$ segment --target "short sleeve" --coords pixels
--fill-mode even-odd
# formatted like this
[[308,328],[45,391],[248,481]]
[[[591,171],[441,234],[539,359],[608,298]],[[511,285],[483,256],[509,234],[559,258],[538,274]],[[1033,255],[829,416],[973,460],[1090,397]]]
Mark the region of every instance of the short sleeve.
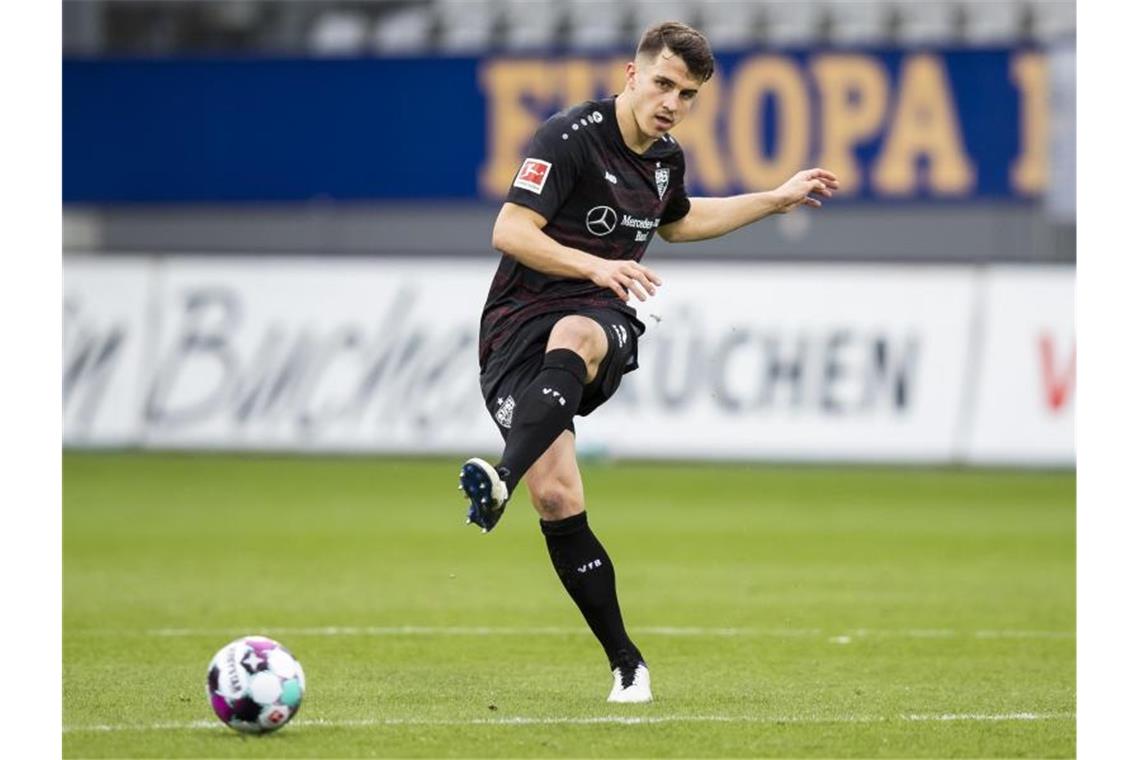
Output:
[[528,147],[521,165],[512,182],[506,200],[533,210],[549,221],[568,199],[578,179],[583,162],[577,140],[563,132],[563,119],[556,116],[547,121],[536,133]]
[[685,168],[683,154],[681,154],[679,173],[677,183],[663,212],[660,224],[666,225],[679,220],[689,213],[691,205],[684,182]]

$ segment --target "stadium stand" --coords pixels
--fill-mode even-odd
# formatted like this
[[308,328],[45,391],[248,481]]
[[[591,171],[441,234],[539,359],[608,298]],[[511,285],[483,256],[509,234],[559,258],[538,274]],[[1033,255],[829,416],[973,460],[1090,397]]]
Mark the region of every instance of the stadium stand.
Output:
[[542,50],[559,49],[564,45],[565,29],[567,14],[563,8],[554,4],[544,3],[536,4],[527,0],[504,0],[504,14],[507,21],[505,33],[505,47],[512,51],[544,49]]
[[907,46],[920,46],[950,41],[956,43],[961,41],[961,16],[960,5],[949,3],[913,3],[896,6],[896,17],[898,23],[897,42]]
[[1026,42],[1048,43],[1076,35],[1075,4],[1061,0],[946,0],[942,2],[909,2],[905,0],[692,0],[688,2],[641,0],[567,0],[559,4],[526,0],[364,0],[346,1],[201,0],[197,2],[162,2],[155,0],[64,0],[64,53],[162,53],[221,51],[267,52],[310,55],[472,53],[503,50],[550,49],[590,52],[625,47],[652,21],[670,17],[699,25],[722,50],[760,42],[777,48],[827,44],[842,46],[917,46],[933,44],[995,45]]
[[710,40],[715,49],[734,49],[747,46],[755,42],[758,37],[760,17],[760,10],[756,3],[745,0],[705,0],[699,4],[698,10],[703,30]]
[[358,54],[364,51],[368,36],[368,18],[363,14],[351,11],[338,9],[319,16],[310,31],[308,50],[318,55],[333,55]]
[[825,31],[820,34],[828,41],[839,46],[853,46],[881,44],[885,42],[894,42],[892,38],[895,26],[892,22],[896,12],[895,4],[881,0],[852,3],[841,0],[828,0],[824,5],[827,18]]
[[416,53],[433,47],[432,36],[438,29],[436,18],[429,7],[419,4],[395,9],[394,12],[380,15],[377,19],[372,34],[372,49],[378,54],[401,54]]
[[442,34],[440,40],[440,49],[446,53],[469,53],[494,48],[496,28],[501,16],[498,4],[490,0],[439,0],[436,4],[438,15],[442,23]]
[[691,24],[701,24],[700,11],[700,5],[696,3],[673,0],[629,0],[633,26],[637,33],[663,19],[671,19]]
[[1072,36],[1076,27],[1076,8],[1074,3],[1066,2],[1038,2],[1032,5],[1033,13],[1032,37],[1038,42],[1047,43],[1062,40]]
[[994,2],[990,0],[965,0],[962,6],[965,12],[964,39],[969,44],[979,46],[991,45],[1020,40],[1022,37],[1024,8],[1021,4],[1012,2]]
[[586,51],[612,49],[625,41],[629,37],[630,21],[629,7],[625,4],[606,0],[570,0],[566,3],[569,13],[569,42],[572,49]]

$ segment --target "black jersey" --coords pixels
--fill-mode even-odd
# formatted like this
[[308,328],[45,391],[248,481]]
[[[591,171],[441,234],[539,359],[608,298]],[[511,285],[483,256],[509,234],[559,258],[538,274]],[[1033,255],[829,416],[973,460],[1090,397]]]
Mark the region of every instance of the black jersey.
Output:
[[[532,209],[549,221],[542,231],[558,242],[602,258],[640,261],[657,227],[680,219],[689,212],[690,203],[684,187],[684,155],[672,136],[663,135],[643,154],[636,154],[622,139],[615,114],[615,101],[613,97],[598,101],[588,101],[554,115],[537,130],[507,196],[507,201]],[[609,290],[586,280],[547,276],[504,254],[491,285],[483,312],[480,333],[480,366],[485,366],[488,355],[519,326],[538,314],[600,307],[617,309],[629,315],[640,333],[645,327],[636,319],[636,311]]]

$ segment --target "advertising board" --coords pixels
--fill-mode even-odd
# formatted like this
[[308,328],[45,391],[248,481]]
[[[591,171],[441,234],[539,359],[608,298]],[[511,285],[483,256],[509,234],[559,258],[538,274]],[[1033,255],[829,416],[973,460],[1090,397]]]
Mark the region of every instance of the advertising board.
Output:
[[[1002,268],[763,264],[669,261],[655,267],[665,283],[649,302],[636,305],[648,329],[639,342],[639,364],[604,409],[577,422],[580,449],[622,457],[821,461],[1064,464],[1073,462],[1072,400],[1075,371],[1071,268]],[[478,319],[495,265],[494,259],[180,257],[65,257],[64,436],[65,445],[255,450],[472,453],[495,450],[501,444],[478,391]]]

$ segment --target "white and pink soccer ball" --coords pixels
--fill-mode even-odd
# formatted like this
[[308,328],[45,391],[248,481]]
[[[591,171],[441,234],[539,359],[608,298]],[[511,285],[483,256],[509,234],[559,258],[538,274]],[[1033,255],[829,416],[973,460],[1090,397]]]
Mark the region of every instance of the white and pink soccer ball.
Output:
[[305,680],[301,665],[287,649],[274,640],[261,636],[245,636],[229,643],[214,656],[208,669],[206,689],[207,697],[220,720],[235,730],[256,734],[272,732],[284,726],[298,711],[304,694]]

